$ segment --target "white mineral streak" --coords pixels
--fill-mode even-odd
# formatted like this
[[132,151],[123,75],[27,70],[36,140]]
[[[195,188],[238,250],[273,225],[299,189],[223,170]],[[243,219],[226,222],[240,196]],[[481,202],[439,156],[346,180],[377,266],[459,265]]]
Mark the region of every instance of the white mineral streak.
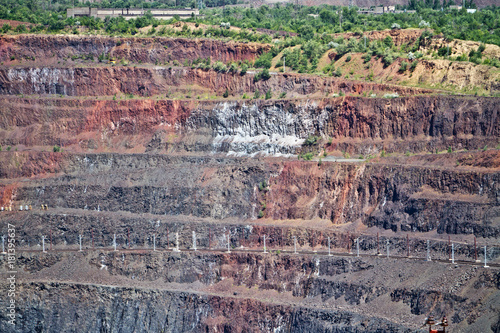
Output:
[[74,95],[74,86],[75,74],[72,68],[63,69],[55,68],[49,68],[45,67],[43,68],[31,68],[27,69],[23,68],[13,68],[8,70],[7,75],[8,80],[15,86],[20,82],[30,82],[32,87],[30,91],[23,91],[22,85],[18,85],[21,87],[21,91],[9,91],[13,94],[19,93],[23,94],[26,93],[47,94]]
[[296,148],[301,146],[306,138],[310,135],[323,135],[328,120],[328,113],[325,108],[319,113],[315,112],[317,109],[315,104],[308,101],[301,105],[288,109],[282,105],[276,104],[260,106],[258,101],[250,104],[244,103],[238,106],[237,102],[226,102],[218,104],[212,111],[198,110],[191,116],[198,119],[189,119],[187,126],[194,130],[200,128],[204,125],[211,128],[214,138],[212,144],[214,152],[227,152],[228,155],[243,156],[263,155],[288,156],[295,153]]

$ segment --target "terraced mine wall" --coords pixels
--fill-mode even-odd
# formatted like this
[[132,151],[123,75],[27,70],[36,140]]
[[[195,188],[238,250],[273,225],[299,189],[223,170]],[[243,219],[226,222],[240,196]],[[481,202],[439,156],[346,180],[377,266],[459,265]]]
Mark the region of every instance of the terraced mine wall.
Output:
[[245,101],[205,101],[160,99],[152,100],[123,100],[67,99],[61,98],[47,99],[8,97],[1,97],[0,139],[1,145],[59,145],[87,150],[102,148],[134,151],[169,152],[231,153],[244,156],[258,153],[270,155],[299,153],[306,138],[314,135],[332,139],[326,149],[347,151],[351,154],[377,154],[384,150],[388,152],[433,152],[437,149],[477,149],[498,144],[500,125],[497,106],[500,102],[499,98],[474,98],[431,96],[415,96],[394,99],[347,97],[295,100]]
[[[428,315],[449,316],[450,331],[495,332],[500,330],[498,252],[495,242],[500,230],[499,152],[496,148],[499,139],[498,98],[440,95],[430,90],[350,81],[336,78],[286,73],[255,82],[253,73],[223,73],[164,64],[168,62],[209,58],[213,61],[253,60],[269,45],[161,38],[149,39],[18,35],[0,37],[0,93],[0,207],[14,207],[14,211],[0,212],[0,234],[4,234],[8,223],[15,225],[18,275],[17,328],[7,327],[5,313],[0,311],[0,332],[91,332],[185,332],[411,332],[417,330]],[[487,245],[491,269],[475,263],[474,236],[478,237],[478,246]],[[457,264],[448,264],[447,233],[456,243]],[[92,61],[102,55],[134,63],[127,66]],[[271,89],[274,97],[268,100],[242,98]],[[375,254],[389,239],[390,259]],[[347,255],[359,236],[361,256]],[[425,261],[426,240],[431,238],[430,249],[434,261]],[[315,161],[297,160],[296,153],[317,156]],[[5,256],[0,254],[0,272],[7,272]],[[181,252],[172,252],[178,232]],[[196,232],[198,252],[192,246],[192,232]],[[328,237],[335,256],[327,257]],[[291,254],[296,236],[299,254]],[[270,253],[263,254],[264,236]],[[78,252],[80,234],[83,238],[82,252]],[[5,308],[7,299],[1,297],[0,307]],[[48,252],[42,252],[42,235]],[[409,244],[413,258],[406,258]],[[17,211],[30,204],[34,209]],[[116,234],[117,252],[112,242]],[[339,158],[351,154],[355,159]]]
[[[19,266],[23,268],[23,277],[34,281],[20,284],[19,315],[19,328],[25,332],[43,328],[47,332],[70,331],[78,327],[90,332],[128,330],[140,332],[161,331],[169,332],[186,331],[244,331],[249,330],[287,332],[375,332],[386,331],[411,332],[417,328],[417,324],[406,319],[388,320],[383,317],[392,315],[379,308],[381,304],[405,309],[414,316],[420,318],[431,310],[439,316],[446,314],[455,327],[465,320],[474,320],[478,314],[487,312],[488,303],[494,300],[494,293],[498,293],[500,274],[476,267],[456,267],[453,275],[446,274],[446,266],[423,261],[414,263],[416,270],[405,270],[392,259],[332,258],[321,256],[246,254],[174,253],[157,253],[153,254],[116,252],[105,253],[87,252],[83,253],[24,253],[19,256]],[[128,282],[130,287],[99,285],[103,276],[102,266],[112,281]],[[231,294],[215,295],[210,287],[218,284],[232,284]],[[424,286],[414,287],[416,280],[413,271],[427,271]],[[274,298],[270,303],[248,298],[250,294]],[[441,281],[455,286],[447,290],[433,280],[441,276]],[[46,272],[52,272],[54,282],[40,282]],[[0,326],[4,332],[13,332],[3,319]],[[360,308],[373,314],[369,316],[352,310]],[[475,329],[496,329],[481,323]],[[175,284],[178,291],[169,290]],[[289,267],[302,267],[291,271]]]
[[[0,200],[3,205],[16,204],[47,204],[51,207],[174,216],[179,215],[218,219],[256,219],[262,210],[263,217],[275,220],[302,220],[325,219],[337,224],[360,221],[367,225],[408,232],[425,232],[436,230],[441,233],[464,234],[472,233],[486,237],[498,237],[499,199],[499,174],[495,172],[472,172],[468,169],[445,170],[417,167],[358,163],[314,162],[259,160],[242,158],[173,157],[164,155],[72,154],[63,159],[55,153],[40,154],[51,166],[46,172],[65,172],[59,177],[13,183],[8,186],[0,186]],[[12,152],[3,154],[3,158],[10,156],[11,161],[1,165],[11,165],[12,169],[1,167],[0,175],[16,175],[14,160],[19,157],[18,165],[30,165],[22,162],[24,154]],[[33,167],[40,172],[41,164]],[[264,181],[269,185],[262,187]]]
[[198,93],[214,92],[220,96],[227,90],[232,95],[239,97],[245,93],[252,93],[257,90],[264,92],[270,89],[275,93],[288,93],[298,97],[306,97],[312,94],[321,97],[335,93],[354,94],[382,94],[386,93],[404,95],[426,94],[433,91],[425,89],[348,81],[330,77],[324,78],[311,75],[301,75],[293,73],[273,73],[268,80],[255,81],[253,73],[242,75],[238,73],[222,73],[211,70],[195,69],[183,67],[150,66],[128,67],[124,66],[108,67],[99,66],[91,67],[67,67],[20,67],[0,68],[0,95],[33,95],[92,96],[112,96],[116,94],[130,94],[142,97],[153,97],[160,94],[171,94],[178,91],[192,96]]
[[213,61],[220,61],[227,62],[231,61],[248,60],[252,61],[262,53],[269,51],[270,45],[265,44],[229,42],[207,39],[201,39],[163,38],[159,37],[151,38],[120,38],[92,36],[63,36],[29,35],[7,36],[0,36],[0,62],[10,61],[11,57],[49,64],[73,58],[96,59],[103,56],[120,60],[124,60],[136,63],[163,63],[176,60],[182,63],[186,60],[195,60],[199,58],[209,58]]
[[[402,325],[395,325],[386,320],[368,317],[354,313],[339,311],[294,307],[289,305],[267,304],[247,299],[231,298],[177,291],[146,290],[133,288],[67,284],[61,283],[40,284],[33,283],[23,286],[30,292],[36,290],[28,308],[22,310],[23,319],[19,327],[24,331],[35,331],[42,327],[48,332],[70,331],[76,328],[91,332],[114,332],[123,330],[139,332],[202,332],[262,331],[291,332],[308,332],[312,329],[316,332],[356,332],[355,326],[362,325],[365,332],[379,332],[381,327],[390,331],[411,332]],[[3,320],[2,327],[4,332],[13,332],[11,327],[5,325]],[[104,295],[114,296],[100,303],[99,299]],[[254,320],[246,313],[259,316],[259,321]],[[60,320],[68,316],[74,317],[75,321]],[[235,320],[230,319],[236,313],[241,315]]]

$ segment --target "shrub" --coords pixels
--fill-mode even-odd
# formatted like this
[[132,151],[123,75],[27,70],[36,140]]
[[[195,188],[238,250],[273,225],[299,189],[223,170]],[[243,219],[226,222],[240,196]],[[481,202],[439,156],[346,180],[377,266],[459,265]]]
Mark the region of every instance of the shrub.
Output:
[[267,100],[272,98],[272,94],[270,89],[266,91],[265,98]]
[[17,26],[15,30],[16,32],[23,33],[27,31],[25,30],[27,30],[25,25],[24,24],[20,24],[22,25]]
[[400,72],[405,72],[407,69],[408,63],[404,61],[402,61],[399,69]]
[[229,96],[229,93],[227,88],[223,94],[223,97],[226,98]]
[[286,98],[286,92],[282,92],[279,97],[281,99]]
[[317,136],[312,135],[310,136],[305,140],[303,145],[307,146],[311,146],[317,143],[319,139],[319,137]]
[[259,189],[260,191],[264,191],[267,190],[268,185],[265,179],[264,181],[260,182],[259,185]]
[[260,56],[255,62],[254,66],[257,68],[265,68],[269,69],[271,67],[272,63],[272,55],[269,51],[269,53],[265,53]]
[[418,62],[419,61],[415,60],[411,63],[410,67],[410,71],[411,69],[412,73],[415,69],[418,63]]
[[368,80],[371,81],[373,81],[374,75],[374,74],[373,70],[371,70],[368,76]]
[[60,152],[61,151],[61,147],[57,145],[56,144],[53,148],[53,152]]
[[265,68],[254,76],[254,81],[256,82],[262,79],[263,80],[268,80],[270,77],[269,69]]
[[237,64],[233,62],[232,62],[230,66],[229,67],[229,72],[234,73],[237,71]]
[[368,63],[371,59],[372,57],[370,53],[368,53],[363,56],[364,63]]
[[241,75],[245,75],[248,69],[248,65],[246,64],[242,64],[240,73]]
[[264,213],[261,209],[258,214],[258,217],[259,219],[264,217]]
[[485,44],[481,43],[476,52],[477,53],[481,54],[485,49]]
[[449,146],[447,151],[449,152],[447,153],[452,153],[453,151],[451,146]]
[[5,33],[12,29],[12,27],[8,24],[4,24],[1,29],[1,32],[4,33]]
[[352,58],[351,58],[350,54],[348,57],[347,55],[345,62],[350,62]]
[[227,66],[223,63],[219,61],[216,61],[212,66],[213,69],[218,72],[226,72],[227,70]]
[[254,97],[252,98],[257,99],[260,97],[260,92],[257,88],[254,93]]
[[312,152],[308,152],[310,153],[307,153],[302,156],[304,160],[305,160],[309,161],[313,159],[314,155]]
[[394,44],[392,37],[388,36],[384,38],[383,42],[387,47],[391,48],[395,45]]
[[386,67],[390,65],[394,62],[394,58],[392,54],[393,53],[388,52],[383,58],[382,60],[384,64],[385,68]]
[[438,49],[438,55],[441,56],[446,56],[451,54],[451,47],[443,47]]

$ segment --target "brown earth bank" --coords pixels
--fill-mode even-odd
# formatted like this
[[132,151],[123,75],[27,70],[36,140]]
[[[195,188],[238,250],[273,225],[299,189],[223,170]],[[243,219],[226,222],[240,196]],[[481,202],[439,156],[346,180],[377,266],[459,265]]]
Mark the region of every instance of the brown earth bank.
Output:
[[[246,60],[252,61],[260,54],[269,50],[271,46],[266,44],[230,42],[210,39],[190,39],[159,37],[145,38],[121,38],[97,36],[45,35],[37,35],[24,34],[20,35],[0,35],[0,62],[17,63],[21,60],[30,61],[40,66],[54,65],[61,61],[71,59],[72,57],[90,59],[96,59],[100,56],[105,55],[109,58],[121,59],[136,63],[164,63],[176,60],[182,63],[186,60],[195,60],[199,58],[209,58],[213,61],[220,61],[224,62]],[[18,60],[11,61],[11,56]]]
[[377,30],[363,32],[362,34],[351,32],[333,34],[337,37],[342,37],[346,39],[354,38],[359,39],[365,36],[369,40],[382,40],[389,36],[391,37],[395,45],[400,46],[404,44],[408,44],[410,45],[416,42],[421,35],[424,29],[393,29],[389,30],[385,30],[375,31]]
[[240,97],[245,93],[252,94],[258,89],[263,95],[268,89],[272,89],[275,94],[283,92],[295,96],[327,96],[334,93],[354,94],[385,93],[404,95],[428,94],[437,92],[429,89],[404,87],[393,85],[358,82],[349,80],[292,73],[272,73],[268,80],[255,81],[254,76],[255,72],[248,72],[244,75],[237,73],[221,73],[211,70],[193,69],[182,67],[132,67],[119,66],[115,67],[78,67],[74,68],[52,67],[0,67],[0,95],[34,95],[93,96],[112,96],[118,94],[129,94],[148,97],[160,94],[172,94],[178,92],[191,97],[208,93],[214,93],[220,96],[227,90],[229,95]]
[[[380,84],[387,84],[420,87],[426,87],[426,89],[438,89],[455,93],[459,92],[471,95],[497,95],[500,91],[500,72],[497,68],[486,65],[478,65],[468,62],[452,61],[441,59],[418,60],[416,67],[412,70],[401,71],[401,66],[404,61],[407,65],[412,62],[405,58],[398,58],[390,66],[385,66],[381,58],[373,57],[371,61],[365,64],[362,53],[351,53],[343,56],[334,63],[336,68],[340,69],[343,74],[343,78],[376,82]],[[329,65],[331,61],[328,57],[331,53],[323,55],[322,64]],[[347,61],[349,56],[351,60]]]
[[[450,148],[454,150],[495,147],[499,144],[500,121],[498,115],[499,98],[441,96],[414,96],[392,99],[382,98],[347,97],[287,100],[203,100],[137,99],[97,99],[0,97],[2,108],[0,112],[0,144],[4,150],[9,146],[13,149],[28,149],[32,147],[43,147],[51,149],[54,144],[75,151],[101,151],[173,153],[211,153],[216,152],[243,155],[261,154],[266,155],[299,153],[303,150],[321,151],[343,151],[351,154],[377,155],[383,152],[433,152]],[[304,142],[310,135],[324,138],[308,147]]]
[[[499,174],[496,169],[488,170],[468,166],[447,168],[427,166],[410,166],[394,164],[330,162],[306,162],[290,160],[232,158],[169,156],[165,155],[65,154],[65,159],[56,167],[52,161],[56,162],[47,155],[47,162],[34,165],[35,169],[47,165],[59,173],[38,178],[4,181],[0,188],[0,201],[7,206],[31,205],[38,207],[43,204],[64,209],[77,209],[85,211],[100,211],[142,213],[173,216],[182,215],[219,220],[232,219],[239,221],[262,219],[272,224],[278,221],[296,220],[304,227],[316,219],[327,221],[329,226],[353,223],[365,227],[375,227],[401,232],[433,232],[455,234],[472,234],[485,237],[498,237],[500,228],[499,191]],[[13,158],[23,154],[11,153]]]
[[20,25],[25,25],[26,27],[33,26],[35,25],[29,22],[25,22],[13,20],[10,20],[0,19],[0,26],[7,24],[14,28]]

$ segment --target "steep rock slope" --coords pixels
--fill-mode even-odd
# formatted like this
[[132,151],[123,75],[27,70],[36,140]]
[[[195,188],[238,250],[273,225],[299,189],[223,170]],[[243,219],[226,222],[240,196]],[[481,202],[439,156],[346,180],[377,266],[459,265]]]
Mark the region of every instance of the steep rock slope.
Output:
[[391,152],[426,152],[451,148],[477,149],[498,144],[500,128],[497,98],[472,98],[429,96],[417,96],[393,99],[346,97],[325,99],[252,101],[135,100],[42,99],[5,97],[0,99],[4,106],[0,112],[0,145],[51,146],[57,144],[83,150],[102,148],[119,150],[165,152],[223,152],[244,155],[257,153],[270,154],[296,154],[306,138],[315,135],[333,139],[328,149],[344,150],[350,153],[375,154],[383,150]]

